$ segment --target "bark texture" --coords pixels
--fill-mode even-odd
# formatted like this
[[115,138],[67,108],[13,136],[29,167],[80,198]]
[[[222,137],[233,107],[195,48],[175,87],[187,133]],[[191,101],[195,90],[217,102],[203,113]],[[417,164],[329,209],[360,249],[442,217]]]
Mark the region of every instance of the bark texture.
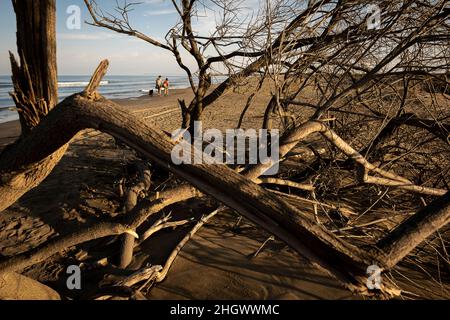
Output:
[[[19,113],[22,131],[21,139],[28,135],[56,105],[58,101],[58,94],[56,48],[56,11],[56,0],[36,0],[24,1],[12,0],[16,14],[17,26],[17,46],[20,59],[20,65],[11,53],[12,78],[14,86],[14,91],[11,95],[14,100]],[[12,205],[15,201],[26,193],[39,185],[52,171],[59,162],[67,149],[67,145],[63,145],[51,154],[37,162],[16,168],[10,172],[2,172],[0,180],[0,193],[2,197],[0,204],[0,212]],[[28,148],[34,148],[31,144]]]
[[[34,129],[32,134],[19,141],[0,158],[0,172],[6,172],[14,168],[40,161],[68,142],[76,134],[81,130],[89,128],[96,129],[109,134],[124,142],[157,164],[166,168],[190,183],[201,191],[228,205],[289,244],[311,262],[334,275],[346,285],[361,288],[361,280],[368,266],[379,259],[372,254],[344,242],[319,226],[300,210],[288,204],[281,199],[226,166],[204,164],[175,166],[171,165],[171,152],[174,146],[166,135],[143,123],[123,108],[105,99],[93,101],[82,95],[74,95],[65,100]],[[49,136],[54,137],[49,144]],[[29,145],[35,146],[30,150]]]

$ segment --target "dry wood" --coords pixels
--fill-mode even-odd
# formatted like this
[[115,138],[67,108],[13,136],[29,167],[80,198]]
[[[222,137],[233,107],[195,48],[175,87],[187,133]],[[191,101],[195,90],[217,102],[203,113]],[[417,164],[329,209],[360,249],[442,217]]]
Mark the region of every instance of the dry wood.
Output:
[[[26,193],[36,187],[48,176],[63,157],[68,147],[70,140],[53,152],[44,158],[34,163],[30,163],[16,167],[12,170],[8,171],[2,171],[1,173],[0,192],[2,200],[0,203],[0,212],[6,209]],[[109,64],[108,60],[103,60],[93,75],[91,80],[86,90],[81,95],[89,95],[92,99],[92,92],[96,92],[100,84],[99,77],[104,75]],[[52,63],[56,64],[56,59]]]
[[262,184],[273,184],[278,185],[287,186],[298,189],[307,191],[311,191],[315,190],[314,186],[310,184],[305,184],[299,183],[292,181],[274,178],[273,178],[263,177],[265,178],[260,178],[256,180],[255,179],[255,183]]
[[[184,165],[177,167],[171,165],[171,151],[174,146],[167,136],[142,123],[126,110],[106,100],[91,101],[85,97],[75,95],[65,100],[26,138],[18,142],[4,153],[0,160],[0,169],[3,173],[15,166],[19,166],[38,161],[48,153],[52,153],[61,144],[67,143],[78,131],[88,128],[93,128],[110,134],[126,143],[146,156],[150,159],[188,181],[200,190],[225,203],[288,243],[311,261],[332,273],[344,283],[359,283],[354,274],[364,274],[367,266],[374,258],[354,247],[339,240],[330,233],[320,228],[300,211],[226,167],[215,165]],[[50,143],[43,137],[54,136],[56,131],[60,134]],[[30,154],[30,149],[25,146],[34,145],[38,151]],[[67,129],[61,134],[61,126]]]
[[405,221],[396,228],[384,238],[379,241],[378,245],[386,254],[386,266],[393,267],[421,243],[438,230],[446,225],[450,222],[450,190],[449,192],[428,205]]
[[103,78],[106,74],[109,66],[109,61],[107,60],[103,60],[105,61],[102,61],[94,72],[87,87],[86,87],[84,91],[87,96],[92,98],[91,95],[95,94],[100,86],[101,82]]
[[159,199],[154,201],[145,200],[139,203],[129,215],[111,221],[103,222],[99,222],[87,228],[65,235],[57,237],[27,252],[11,257],[0,263],[0,274],[23,269],[30,266],[44,261],[55,254],[82,243],[101,238],[114,235],[121,235],[126,233],[138,237],[134,230],[144,222],[152,215],[160,211],[171,204],[197,196],[198,192],[191,187],[187,186],[181,189],[177,188],[176,192],[173,190],[161,193]]
[[179,254],[183,248],[195,235],[200,229],[214,217],[219,213],[225,209],[222,207],[214,211],[208,215],[201,218],[200,220],[195,226],[183,239],[177,246],[173,251],[169,257],[163,269],[159,271],[156,277],[156,282],[161,282],[165,280],[169,271]]
[[[289,152],[299,143],[304,140],[309,136],[315,133],[319,133],[352,160],[364,168],[364,174],[361,178],[363,183],[376,184],[390,186],[418,193],[440,196],[444,195],[448,191],[444,190],[420,186],[415,185],[408,180],[394,173],[383,170],[374,165],[337,135],[334,131],[327,127],[323,122],[315,121],[309,121],[286,135],[280,143],[280,158],[282,158]],[[263,174],[275,164],[273,163],[259,164],[248,169],[245,175],[251,179],[254,179]],[[371,171],[383,177],[382,178],[369,176],[367,173]]]
[[[48,152],[64,143],[80,130],[90,127],[111,134],[147,156],[155,162],[187,180],[202,191],[225,203],[289,244],[299,252],[317,265],[330,272],[349,287],[361,289],[361,281],[367,267],[376,261],[383,267],[384,256],[380,253],[370,254],[341,241],[330,233],[319,227],[299,210],[289,205],[230,169],[223,166],[209,165],[184,165],[176,167],[170,165],[170,154],[173,144],[165,135],[155,131],[135,118],[124,109],[106,100],[92,101],[82,96],[74,96],[66,100],[35,129],[32,134],[9,149],[0,160],[0,170],[7,170],[13,165],[22,165],[28,162],[37,161]],[[50,135],[63,123],[69,130],[51,145],[39,138]],[[38,153],[29,154],[29,149],[21,147],[30,143],[39,146]],[[323,124],[316,122],[307,124],[308,128],[323,130]],[[382,171],[376,171],[390,177],[398,176]],[[364,159],[356,157],[357,161],[366,163]],[[282,148],[287,153],[288,149],[284,144]],[[229,196],[232,189],[234,196]],[[234,186],[239,186],[238,191]],[[68,127],[67,123],[73,125]]]
[[147,281],[149,280],[151,281],[156,279],[159,272],[161,272],[163,268],[162,266],[150,266],[152,267],[147,267],[134,273],[128,277],[115,283],[114,286],[120,286],[131,287],[143,281]]
[[[58,100],[57,68],[56,63],[56,0],[43,0],[20,1],[14,0],[13,4],[16,15],[17,27],[17,51],[19,54],[21,64],[20,68],[12,56],[12,64],[14,91],[13,95],[20,118],[23,132],[26,133],[39,123],[42,118],[57,104]],[[36,115],[35,119],[28,118],[28,115]]]
[[[139,175],[138,182],[128,190],[127,195],[125,202],[125,213],[127,214],[131,212],[136,206],[139,198],[142,193],[146,193],[151,187],[151,173],[147,165],[142,163],[136,164],[138,171]],[[135,246],[135,237],[129,234],[125,234],[123,237],[121,246],[119,268],[126,268],[131,263],[133,256],[133,250]]]
[[[20,60],[20,65],[11,53],[12,77],[14,88],[12,96],[18,110],[22,130],[21,137],[26,136],[55,106],[58,100],[58,94],[56,54],[55,0],[48,0],[42,1],[33,0],[29,1],[13,1],[17,22],[17,43]],[[15,168],[14,172],[2,172],[0,182],[0,193],[2,197],[0,204],[0,212],[12,205],[16,200],[32,189],[38,186],[50,173],[59,162],[67,149],[67,145],[63,145],[51,154],[37,162],[19,168]]]
[[[163,132],[159,132],[141,122],[125,110],[98,95],[97,89],[108,67],[107,60],[101,63],[84,92],[68,98],[55,109],[57,97],[55,29],[55,0],[31,0],[26,2],[13,0],[14,8],[17,14],[19,64],[11,54],[14,89],[12,96],[19,111],[22,129],[22,138],[2,153],[0,159],[0,211],[6,208],[28,191],[41,183],[63,156],[69,142],[81,129],[92,128],[112,135],[140,153],[192,184],[198,191],[186,186],[177,187],[138,204],[138,193],[149,188],[148,178],[128,192],[127,216],[117,220],[98,223],[88,229],[54,239],[38,248],[0,263],[0,273],[17,270],[46,259],[54,253],[86,241],[110,235],[127,233],[121,266],[126,266],[131,259],[137,227],[153,214],[170,204],[200,195],[200,191],[229,206],[283,240],[316,265],[329,272],[352,290],[365,292],[365,272],[367,265],[375,263],[388,271],[429,236],[449,222],[449,194],[446,179],[442,178],[441,188],[417,185],[408,179],[374,164],[379,151],[383,158],[382,144],[389,139],[404,125],[425,129],[433,135],[430,141],[448,142],[449,128],[445,117],[436,117],[430,120],[404,113],[411,98],[413,77],[420,75],[436,80],[434,71],[447,68],[446,49],[430,50],[449,40],[445,2],[441,0],[430,6],[417,0],[400,4],[381,2],[384,21],[381,30],[367,30],[364,19],[354,19],[354,3],[325,1],[312,2],[300,10],[295,3],[285,9],[272,10],[267,3],[265,23],[251,26],[235,37],[222,34],[201,38],[194,30],[192,21],[197,9],[195,1],[184,0],[173,4],[180,17],[178,28],[171,29],[164,43],[131,28],[127,15],[133,4],[116,5],[122,19],[103,13],[92,0],[84,0],[95,25],[132,36],[169,51],[174,55],[179,66],[186,71],[195,97],[189,104],[180,101],[184,127],[193,130],[193,121],[200,120],[203,110],[239,81],[255,73],[263,74],[258,91],[268,77],[276,84],[264,118],[264,128],[271,128],[274,114],[278,116],[287,132],[282,141],[281,158],[307,137],[316,133],[357,165],[359,181],[420,194],[441,197],[404,222],[374,247],[365,250],[343,241],[317,223],[308,215],[279,197],[257,185],[261,183],[278,184],[311,191],[315,199],[314,187],[287,180],[261,177],[270,165],[258,165],[248,168],[242,176],[225,166],[207,165],[192,165],[172,166],[170,153],[175,144]],[[345,122],[348,115],[377,121],[383,124],[362,152],[358,152],[344,140],[351,141],[342,128],[336,132],[322,122],[309,121],[298,127],[288,107],[292,104],[315,109],[311,120],[317,120],[326,114],[332,120],[330,126]],[[204,224],[221,210],[221,208],[199,222],[174,251],[163,269],[146,269],[130,278],[125,285],[132,285],[141,280],[164,279],[181,249]],[[211,65],[222,62],[230,71],[230,77],[207,96],[211,83]],[[194,84],[194,75],[183,61],[179,48],[189,53],[198,65],[198,84]],[[368,99],[399,101],[398,110],[379,111]],[[167,218],[159,221],[144,234],[144,238],[168,226],[178,226],[188,221],[169,222]],[[302,99],[311,82],[318,97],[314,103]],[[225,54],[221,48],[241,43],[249,46]],[[371,48],[381,45],[389,49],[386,54],[375,54]],[[238,73],[234,59],[241,57],[248,58]],[[217,56],[204,57],[208,45],[216,50]],[[376,93],[387,87],[393,90],[395,97]],[[240,123],[255,96],[253,93],[247,101]],[[232,0],[223,6],[224,13],[232,13]],[[397,60],[402,62],[385,73],[385,67]],[[400,77],[404,88],[398,89],[394,82]],[[223,22],[222,29],[232,28],[233,23]],[[337,32],[335,27],[343,22],[346,28]],[[281,28],[275,21],[287,21]],[[405,157],[414,147],[396,158]],[[395,292],[386,286],[383,291],[390,293]],[[318,201],[312,201],[317,214]],[[267,41],[261,41],[261,34],[267,36]],[[343,113],[341,118],[329,112]],[[352,110],[356,106],[365,110]],[[427,71],[417,70],[416,65]]]
[[170,221],[171,217],[171,215],[169,215],[157,221],[146,231],[142,235],[139,240],[139,244],[136,245],[139,245],[143,243],[143,242],[158,232],[165,229],[178,227],[183,226],[192,222],[192,219],[188,219],[179,221]]

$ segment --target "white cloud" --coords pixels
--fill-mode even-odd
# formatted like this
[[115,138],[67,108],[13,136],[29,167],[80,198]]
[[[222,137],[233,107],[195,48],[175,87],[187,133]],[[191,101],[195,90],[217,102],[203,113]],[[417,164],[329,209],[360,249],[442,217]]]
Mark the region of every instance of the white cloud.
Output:
[[57,35],[57,39],[60,40],[73,40],[92,41],[105,40],[122,38],[123,36],[118,34],[106,32],[99,32],[95,33],[58,33]]
[[177,13],[178,12],[174,9],[159,9],[161,10],[146,11],[144,14],[144,16],[156,16],[165,15],[169,15]]
[[160,4],[164,3],[164,0],[145,0],[144,3],[149,4]]
[[[84,74],[92,72],[101,60],[106,59],[110,60],[110,67],[107,74],[114,75],[129,75],[152,74],[158,73],[165,74],[183,74],[172,54],[169,52],[145,43],[128,46],[124,42],[120,41],[104,46],[101,45],[91,49],[76,50],[77,44],[59,45],[58,60],[58,70],[60,74]],[[182,52],[183,57],[188,65],[195,70],[195,63],[189,55]]]

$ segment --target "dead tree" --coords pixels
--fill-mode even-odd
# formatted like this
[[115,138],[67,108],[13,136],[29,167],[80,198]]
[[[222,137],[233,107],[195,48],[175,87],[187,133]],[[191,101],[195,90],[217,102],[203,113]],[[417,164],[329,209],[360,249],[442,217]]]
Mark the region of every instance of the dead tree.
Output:
[[[371,162],[367,156],[348,143],[342,133],[332,129],[321,119],[324,113],[331,111],[338,112],[344,108],[336,103],[352,104],[344,99],[350,93],[358,93],[349,100],[359,101],[365,92],[380,85],[372,82],[383,68],[410,47],[430,39],[430,32],[439,28],[445,15],[439,7],[422,15],[418,27],[413,28],[406,38],[402,32],[386,28],[380,33],[363,31],[359,27],[363,22],[359,21],[342,32],[332,33],[333,28],[320,29],[320,35],[313,32],[305,38],[294,37],[300,29],[312,27],[309,18],[322,8],[322,2],[315,2],[289,22],[274,39],[269,38],[270,49],[258,53],[258,57],[237,74],[242,76],[260,72],[263,68],[272,77],[276,76],[277,90],[269,107],[275,109],[283,104],[303,106],[314,110],[309,120],[285,130],[280,148],[280,157],[283,161],[293,149],[311,135],[320,135],[335,150],[332,159],[338,152],[349,160],[361,184],[386,185],[402,191],[429,195],[435,197],[434,201],[384,236],[374,245],[362,246],[343,240],[321,223],[287,200],[287,195],[280,196],[258,184],[272,183],[314,191],[315,186],[282,179],[268,179],[261,177],[273,164],[261,164],[248,167],[240,174],[225,165],[201,164],[172,166],[171,152],[176,145],[164,133],[144,123],[125,109],[100,96],[96,90],[108,67],[108,61],[102,62],[84,91],[69,97],[46,112],[29,113],[21,111],[22,122],[28,123],[30,130],[0,154],[0,173],[3,180],[0,195],[1,210],[8,207],[43,179],[60,159],[67,145],[78,132],[85,129],[95,129],[113,136],[152,161],[189,183],[141,201],[130,200],[127,214],[112,220],[100,221],[94,226],[61,236],[27,252],[0,262],[0,274],[21,270],[29,266],[43,261],[59,251],[95,239],[113,235],[140,236],[135,232],[143,222],[169,205],[195,197],[208,196],[233,209],[288,244],[313,264],[332,275],[353,292],[367,294],[366,271],[368,266],[376,264],[387,272],[431,235],[448,224],[450,216],[448,188],[421,185],[405,177],[400,173]],[[399,36],[399,41],[392,51],[361,75],[356,76],[348,72],[333,72],[332,66],[341,68],[349,53],[338,56],[347,49],[363,54],[366,44],[361,37],[373,42],[382,35]],[[186,41],[183,45],[195,55],[196,38],[190,28],[188,15],[192,9],[192,2],[183,1],[178,13],[185,18],[180,36]],[[326,22],[330,17],[333,26],[342,17],[356,12],[351,2],[338,2],[336,9],[326,12]],[[309,79],[316,81],[317,91],[321,97],[317,103],[309,103],[298,98]],[[36,103],[29,104],[33,99],[23,99],[20,92],[35,92],[15,81],[15,94],[22,110],[36,110]],[[232,76],[208,96],[198,91],[204,103],[214,101],[232,82]],[[124,24],[121,31],[159,45]],[[164,278],[169,270],[165,267],[150,270],[154,278]],[[36,4],[54,12],[54,2],[36,0]],[[216,213],[216,211],[205,219],[201,220],[180,246],[184,245],[191,235]],[[398,292],[387,284],[380,292],[390,296]],[[404,12],[397,13],[390,10],[391,23],[398,21]],[[357,61],[349,61],[348,70],[362,69]],[[336,47],[347,36],[352,43]],[[317,61],[309,59],[319,52],[323,54]],[[409,91],[400,96],[401,108]],[[376,115],[381,116],[372,106],[365,106]],[[23,73],[27,75],[27,64],[22,61]],[[441,130],[442,126],[431,126],[430,131]],[[145,182],[138,190],[147,189],[149,183]],[[169,259],[169,267],[180,248]],[[395,118],[401,120],[404,114],[398,112]],[[380,133],[375,140],[383,140],[384,133]],[[305,71],[307,80],[298,75]],[[125,262],[129,261],[130,255],[126,251]],[[349,109],[346,114],[361,112]],[[20,72],[15,70],[15,77],[19,78]],[[31,177],[29,182],[23,180],[25,176]],[[33,81],[43,85],[40,78]],[[432,40],[446,38],[439,35]],[[116,25],[116,20],[105,20]],[[49,106],[50,102],[37,104]],[[33,83],[28,76],[26,83]]]
[[[204,109],[213,101],[204,101],[212,84],[212,74],[217,64],[223,65],[230,71],[235,68],[232,60],[238,58],[245,59],[262,56],[263,50],[247,50],[247,44],[253,42],[267,31],[265,22],[254,28],[249,27],[258,21],[252,18],[244,22],[237,19],[243,4],[238,1],[219,1],[214,4],[220,12],[220,20],[217,24],[216,29],[212,34],[200,34],[201,30],[194,30],[193,21],[196,17],[202,16],[204,11],[208,10],[208,6],[199,1],[182,0],[171,2],[179,16],[179,21],[166,35],[166,42],[160,42],[152,37],[134,29],[128,15],[135,4],[126,2],[114,8],[117,14],[106,13],[97,4],[95,0],[84,0],[93,20],[92,25],[137,38],[157,47],[171,52],[179,66],[186,74],[195,97],[189,104],[182,99],[179,103],[182,113],[182,127],[193,130],[195,121],[200,121]],[[188,53],[195,62],[197,69],[191,70],[182,56],[184,52]],[[205,56],[207,51],[212,51],[217,55],[209,57]],[[239,48],[227,53],[227,48],[236,46]],[[266,15],[265,10],[261,8],[260,16]],[[228,86],[234,81],[229,81]]]
[[[376,250],[364,251],[340,240],[317,224],[299,210],[225,166],[211,165],[183,165],[176,167],[170,165],[171,159],[170,153],[174,145],[165,134],[159,132],[141,122],[126,110],[90,92],[85,92],[68,98],[50,113],[30,135],[19,141],[2,154],[0,161],[0,172],[7,172],[16,167],[38,162],[71,140],[76,133],[87,128],[94,128],[110,134],[138,150],[159,165],[163,166],[202,191],[231,207],[288,243],[301,254],[337,278],[349,288],[361,292],[365,291],[364,275],[367,267],[375,261],[382,267],[386,259],[383,253]],[[0,265],[5,270],[11,270],[39,261],[63,246],[72,246],[96,237],[130,232],[144,219],[155,210],[153,206],[148,207],[143,203],[135,209],[138,219],[126,217],[132,221],[98,226],[98,231],[90,230],[83,231],[81,235],[69,236],[51,245],[44,245],[44,254],[40,249],[31,255],[40,258],[34,261],[30,259],[30,254],[15,258]],[[437,229],[448,222],[448,210],[445,210],[439,224],[430,223],[430,231]],[[163,203],[174,199],[161,199],[154,204],[159,212]],[[56,136],[57,131],[61,134],[50,142],[46,137]],[[35,151],[28,148],[29,144],[35,146]],[[263,167],[254,171],[264,171]],[[67,128],[61,133],[61,127]],[[396,175],[383,173],[391,177]],[[435,212],[439,217],[442,212]],[[383,172],[372,168],[379,173]]]
[[[55,0],[41,1],[13,1],[14,8],[17,18],[17,43],[20,60],[20,65],[11,53],[11,60],[14,89],[12,96],[19,112],[22,134],[21,139],[25,138],[56,105],[58,101],[57,83],[55,13]],[[38,163],[16,169],[15,173],[3,174],[0,184],[0,192],[2,196],[2,201],[0,205],[0,212],[11,205],[16,199],[37,186],[47,177],[64,154],[67,146],[63,146]]]
[[[21,135],[19,139],[25,139],[41,121],[58,103],[58,91],[56,57],[56,36],[55,25],[56,17],[55,0],[35,1],[20,1],[12,0],[13,6],[16,14],[17,28],[17,50],[19,54],[20,64],[11,52],[10,54],[14,91],[11,95],[18,111],[21,127]],[[0,212],[8,207],[28,191],[38,186],[51,172],[65,153],[67,146],[64,145],[36,163],[16,169],[14,172],[5,173],[1,175],[0,190],[1,197]],[[38,284],[22,276],[9,273],[5,276],[6,281],[10,281],[9,285],[15,285],[13,281],[20,281],[25,283],[29,286],[35,286],[36,298],[46,290],[50,297],[51,289],[43,287],[36,291]],[[17,292],[18,297],[23,294],[22,298],[32,297],[23,292]],[[6,289],[8,294],[8,285]]]

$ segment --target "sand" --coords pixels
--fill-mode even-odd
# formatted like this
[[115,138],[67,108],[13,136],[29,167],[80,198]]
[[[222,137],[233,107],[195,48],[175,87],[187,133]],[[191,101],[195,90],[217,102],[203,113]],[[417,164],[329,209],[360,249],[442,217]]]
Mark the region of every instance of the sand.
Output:
[[[312,267],[301,257],[279,241],[270,241],[256,258],[252,256],[269,236],[246,220],[236,228],[237,215],[229,212],[218,216],[200,231],[194,239],[185,247],[173,266],[166,281],[155,286],[147,295],[149,299],[359,299],[342,288],[336,280]],[[89,130],[81,133],[74,139],[62,161],[45,181],[0,215],[0,256],[7,257],[30,249],[59,234],[64,234],[104,218],[120,214],[123,200],[118,197],[115,182],[125,175],[124,166],[135,158],[132,152],[116,145],[114,139],[106,135]],[[87,261],[94,260],[118,251],[117,245],[105,245],[107,240],[103,239],[89,243],[57,255],[43,263],[28,269],[23,274],[57,289],[62,296],[77,298],[78,294],[65,289],[66,267],[80,257]],[[135,99],[116,100],[149,123],[168,131],[179,128],[181,118],[176,99],[184,98],[188,100],[193,96],[188,90],[176,90],[168,97],[143,97]],[[148,263],[154,264],[163,263],[178,241],[188,232],[189,228],[182,228],[175,231],[164,231],[149,239],[139,248],[130,269],[135,271]],[[246,95],[236,92],[228,92],[204,114],[205,127],[234,128],[246,101]],[[193,201],[176,207],[166,208],[165,213],[172,213],[175,218],[193,214],[199,215],[208,213],[208,208]],[[261,115],[269,95],[267,93],[256,96],[255,107],[250,110],[246,119],[246,126],[260,126],[262,119]],[[0,125],[0,149],[20,136],[20,127],[17,121]],[[83,277],[83,285],[88,288],[94,284],[95,275]],[[100,247],[105,248],[106,252],[99,252]],[[437,298],[442,294],[436,291]]]

